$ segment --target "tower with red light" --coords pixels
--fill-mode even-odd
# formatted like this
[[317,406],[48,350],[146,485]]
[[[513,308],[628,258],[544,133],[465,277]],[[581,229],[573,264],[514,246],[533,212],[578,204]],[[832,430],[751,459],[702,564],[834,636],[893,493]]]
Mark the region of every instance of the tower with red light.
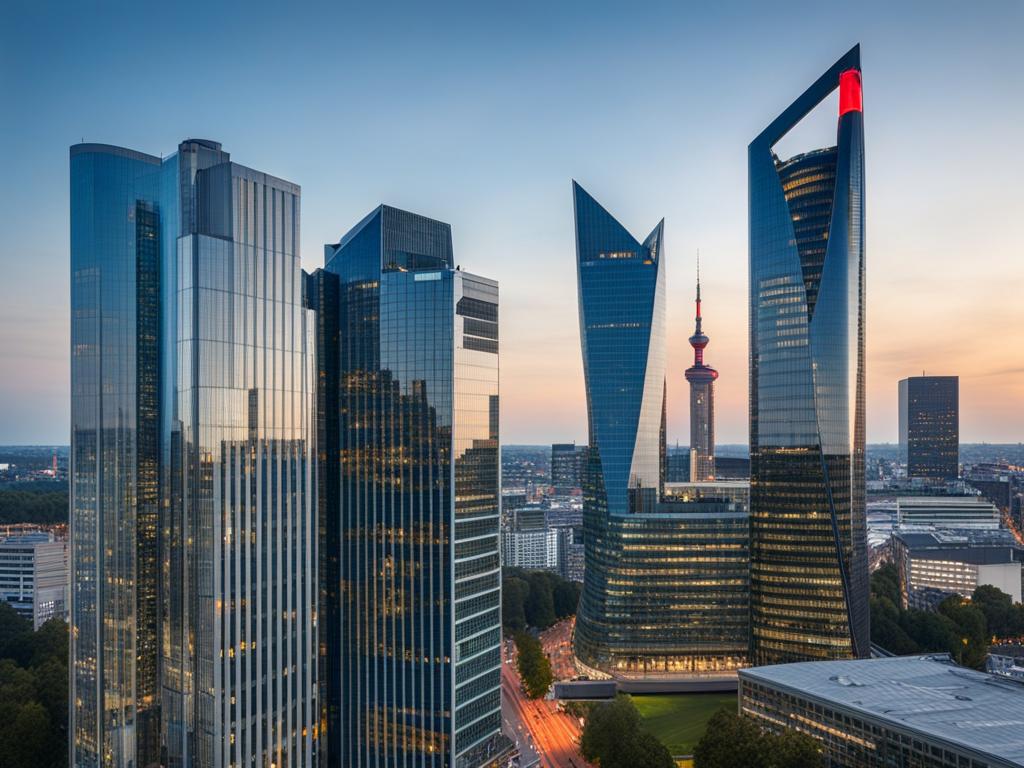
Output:
[[694,364],[685,371],[685,377],[690,385],[690,482],[705,482],[713,480],[715,475],[714,454],[715,443],[714,434],[714,383],[718,376],[717,370],[705,364],[703,358],[705,348],[709,342],[709,337],[702,332],[700,277],[698,256],[696,294],[695,332],[688,340],[694,350]]
[[[751,662],[755,666],[815,660],[867,657],[871,651],[865,472],[865,169],[863,81],[859,46],[852,47],[773,120],[748,146],[749,288],[750,560],[750,602]],[[775,145],[838,89],[839,104],[834,143],[781,158]]]

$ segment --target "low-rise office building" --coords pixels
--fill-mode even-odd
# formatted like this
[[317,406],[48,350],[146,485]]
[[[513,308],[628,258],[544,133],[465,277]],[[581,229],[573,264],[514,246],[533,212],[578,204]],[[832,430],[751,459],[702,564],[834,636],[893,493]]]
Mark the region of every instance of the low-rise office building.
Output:
[[822,743],[829,768],[1019,768],[1024,762],[1024,684],[957,666],[944,654],[926,656],[808,662],[759,667],[739,670],[740,712],[776,734],[788,729],[804,732]]
[[67,541],[55,539],[51,532],[32,532],[0,539],[0,596],[21,615],[32,622],[33,628],[37,629],[51,618],[67,619],[68,561]]
[[932,608],[952,593],[969,597],[979,585],[992,585],[1010,595],[1015,603],[1022,600],[1022,565],[1024,550],[1007,530],[950,529],[918,530],[897,530],[892,534],[891,553],[898,572],[903,606],[924,609]]

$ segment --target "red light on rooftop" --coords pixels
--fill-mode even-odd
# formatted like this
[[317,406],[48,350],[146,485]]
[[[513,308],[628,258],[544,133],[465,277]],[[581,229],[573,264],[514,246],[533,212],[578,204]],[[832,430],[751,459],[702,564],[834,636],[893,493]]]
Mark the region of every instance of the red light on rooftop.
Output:
[[861,72],[855,68],[841,72],[839,80],[840,95],[839,108],[839,116],[841,117],[848,112],[853,111],[862,112],[862,89]]

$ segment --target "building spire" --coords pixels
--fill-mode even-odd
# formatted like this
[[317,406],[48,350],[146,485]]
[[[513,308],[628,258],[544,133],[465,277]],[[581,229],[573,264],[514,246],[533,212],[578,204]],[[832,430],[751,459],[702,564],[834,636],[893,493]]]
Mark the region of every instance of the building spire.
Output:
[[696,334],[700,336],[701,330],[701,302],[700,279],[700,253],[698,247],[697,251],[696,266]]
[[719,372],[704,363],[703,355],[709,339],[702,330],[699,248],[697,252],[695,330],[689,341],[694,350],[694,364],[684,372],[691,389],[690,408],[691,439],[690,444],[690,478],[692,482],[706,482],[714,479],[714,425],[713,386]]
[[699,248],[697,254],[696,306],[695,325],[695,330],[693,335],[689,338],[689,342],[694,349],[694,367],[704,367],[703,360],[703,351],[709,342],[708,337],[703,333],[702,328],[701,301]]

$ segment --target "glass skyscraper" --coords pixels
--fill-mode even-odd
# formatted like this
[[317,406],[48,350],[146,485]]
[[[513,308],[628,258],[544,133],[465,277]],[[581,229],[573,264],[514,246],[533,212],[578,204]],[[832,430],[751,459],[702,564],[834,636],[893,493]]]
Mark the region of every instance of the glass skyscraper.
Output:
[[588,411],[589,452],[584,475],[584,584],[573,643],[578,663],[597,672],[626,675],[734,669],[746,659],[748,631],[748,522],[746,513],[727,504],[662,503],[665,421],[665,274],[662,221],[642,244],[634,238],[603,208],[574,181],[580,324]]
[[899,410],[899,444],[901,461],[906,464],[908,477],[945,481],[956,480],[959,476],[959,382],[957,376],[918,376],[901,380],[898,384]]
[[317,749],[317,580],[314,317],[305,306],[299,256],[299,187],[235,164],[216,142],[187,140],[166,160],[108,145],[77,145],[71,148],[72,589],[71,760],[73,766],[150,766],[313,765]]
[[[753,664],[762,664],[868,655],[869,629],[864,487],[864,153],[860,47],[853,47],[749,145],[751,553],[751,620]],[[840,90],[837,145],[781,160],[772,147],[836,88]]]
[[493,764],[504,752],[507,741],[501,734],[501,618],[499,538],[500,472],[498,421],[498,290],[496,282],[461,271],[453,262],[451,230],[448,224],[381,205],[325,252],[325,268],[312,277],[322,302],[334,302],[334,327],[326,321],[320,331],[336,351],[337,371],[321,366],[321,380],[338,389],[327,397],[321,435],[337,435],[323,453],[337,453],[337,479],[323,482],[338,499],[337,507],[322,505],[323,537],[325,577],[338,579],[325,587],[325,632],[324,687],[329,764],[349,768],[401,765],[468,768]]

